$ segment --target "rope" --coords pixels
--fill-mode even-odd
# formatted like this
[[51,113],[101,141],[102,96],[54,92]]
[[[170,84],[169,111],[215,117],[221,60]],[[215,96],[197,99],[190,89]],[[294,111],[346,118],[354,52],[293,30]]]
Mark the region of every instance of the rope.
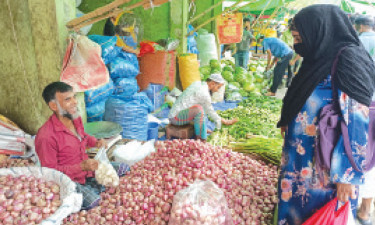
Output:
[[23,61],[20,49],[16,32],[10,5],[9,0],[7,0],[7,3],[9,12],[10,20],[12,28],[13,34],[17,49],[17,51],[22,69],[23,69],[23,77],[25,81],[27,88],[30,93],[31,98],[34,111],[35,111],[36,117],[39,122],[42,123],[42,120],[40,116],[39,111],[35,108],[36,104],[30,84],[27,79],[25,66]]

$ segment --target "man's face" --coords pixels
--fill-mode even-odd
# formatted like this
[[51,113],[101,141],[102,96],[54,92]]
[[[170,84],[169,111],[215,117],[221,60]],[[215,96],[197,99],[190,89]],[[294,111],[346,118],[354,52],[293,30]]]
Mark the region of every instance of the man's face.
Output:
[[251,21],[246,21],[244,24],[244,29],[245,27],[248,31],[249,30],[251,25],[250,22]]
[[58,113],[59,115],[70,119],[73,120],[79,117],[79,112],[78,110],[76,96],[74,92],[71,91],[69,92],[60,93],[62,92],[56,92],[55,99],[56,108],[55,113]]
[[215,92],[219,91],[219,89],[224,85],[219,83],[213,82],[211,82],[212,84],[210,89],[211,93],[215,93]]

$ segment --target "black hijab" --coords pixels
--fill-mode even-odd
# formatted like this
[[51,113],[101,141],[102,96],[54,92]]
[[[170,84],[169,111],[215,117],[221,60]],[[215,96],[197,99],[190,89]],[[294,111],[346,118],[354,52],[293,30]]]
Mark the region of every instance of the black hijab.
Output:
[[296,116],[319,83],[330,74],[333,62],[338,52],[344,47],[348,46],[340,55],[333,81],[336,87],[347,94],[358,102],[368,106],[370,105],[375,85],[375,67],[372,59],[362,45],[348,18],[342,10],[338,7],[333,5],[324,4],[310,6],[303,9],[296,15],[293,21],[293,25],[300,35],[305,49],[309,53],[304,57],[301,68],[296,76],[293,80],[283,100],[283,106],[281,114],[281,119],[277,125],[278,127],[287,126]]

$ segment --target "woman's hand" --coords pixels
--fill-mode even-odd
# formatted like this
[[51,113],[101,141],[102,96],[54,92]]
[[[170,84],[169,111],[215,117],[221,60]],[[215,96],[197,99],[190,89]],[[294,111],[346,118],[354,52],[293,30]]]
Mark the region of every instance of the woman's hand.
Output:
[[281,132],[281,135],[284,140],[285,138],[285,133],[287,128],[288,127],[284,126],[280,128]]
[[106,148],[108,147],[108,146],[105,140],[103,139],[99,139],[96,144],[97,149],[98,148],[103,148],[101,147]]
[[355,189],[355,185],[342,183],[338,183],[336,184],[337,190],[337,198],[339,201],[346,202],[350,199],[348,198],[354,199],[356,198]]

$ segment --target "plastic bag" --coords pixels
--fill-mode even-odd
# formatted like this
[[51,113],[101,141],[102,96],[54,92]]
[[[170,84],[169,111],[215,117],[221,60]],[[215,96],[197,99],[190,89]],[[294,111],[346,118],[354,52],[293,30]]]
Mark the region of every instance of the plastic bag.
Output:
[[199,54],[200,66],[204,66],[209,65],[210,61],[210,60],[214,59],[218,60],[218,52],[217,54],[215,35],[211,33],[207,34],[202,33],[204,34],[199,34],[197,38],[196,37],[197,43],[197,47],[199,51]]
[[188,187],[178,192],[173,199],[173,206],[171,212],[171,216],[168,225],[194,224],[195,225],[232,225],[233,221],[223,192],[216,184],[211,181],[196,180],[195,182]]
[[336,211],[336,207],[338,203],[338,202],[337,198],[335,198],[329,202],[315,213],[315,214],[303,223],[302,225],[315,225],[319,224],[332,225],[355,225],[355,224],[352,212],[351,207],[350,201],[347,202]]
[[94,88],[98,87],[104,84],[108,83],[109,79],[108,71],[100,55],[101,51],[100,46],[86,37],[86,36],[77,35],[77,37],[71,38],[67,48],[65,56],[64,55],[62,70],[60,76],[60,81],[67,83],[72,86],[75,92],[82,92]]
[[226,96],[226,101],[231,102],[233,102],[242,101],[243,97],[242,96],[239,92],[229,92],[231,93],[227,93]]
[[117,173],[111,164],[107,156],[106,149],[104,148],[100,148],[94,159],[100,162],[97,170],[95,172],[95,178],[99,184],[101,184],[105,186],[115,187],[119,185],[119,177]]
[[136,77],[139,73],[139,68],[138,68],[131,62],[123,58],[118,57],[110,63],[109,68],[110,75],[112,79],[123,78],[132,78]]
[[109,96],[113,94],[114,88],[113,80],[109,79],[109,82],[106,84],[98,88],[85,91],[85,102],[87,106],[90,106],[95,104],[104,100],[105,101]]
[[86,107],[87,115],[87,121],[89,122],[102,121],[105,111],[105,106],[106,100],[104,100],[102,101],[97,103]]
[[200,81],[200,75],[198,62],[197,57],[197,55],[193,54],[187,54],[179,57],[179,64],[180,78],[182,86],[184,90],[190,86],[193,82]]
[[114,60],[117,55],[119,52],[119,51],[116,47],[115,49],[117,38],[116,36],[111,36],[93,35],[89,35],[88,38],[93,41],[100,45],[102,50],[101,52],[101,56],[106,64],[107,64],[113,60]]
[[56,170],[44,167],[14,167],[10,169],[0,169],[0,176],[13,175],[11,176],[17,177],[22,175],[31,176],[42,179],[46,181],[52,181],[59,185],[60,189],[60,196],[62,204],[60,206],[54,214],[42,221],[41,225],[58,225],[62,223],[63,219],[73,213],[77,212],[81,209],[82,201],[82,194],[76,192],[76,184],[66,175]]
[[134,78],[117,78],[114,83],[115,89],[114,94],[116,95],[131,96],[138,92],[139,90],[138,83],[137,85],[137,80]]
[[139,64],[137,56],[135,54],[124,51],[121,50],[118,55],[120,57],[121,57],[126,60],[132,63],[135,67],[139,69]]
[[155,140],[151,140],[142,145],[142,143],[138,141],[132,141],[128,143],[125,145],[118,145],[114,151],[113,154],[114,157],[116,162],[123,162],[130,166],[131,166],[138,162],[142,160],[146,157],[153,152],[155,152],[155,149],[154,144]]

